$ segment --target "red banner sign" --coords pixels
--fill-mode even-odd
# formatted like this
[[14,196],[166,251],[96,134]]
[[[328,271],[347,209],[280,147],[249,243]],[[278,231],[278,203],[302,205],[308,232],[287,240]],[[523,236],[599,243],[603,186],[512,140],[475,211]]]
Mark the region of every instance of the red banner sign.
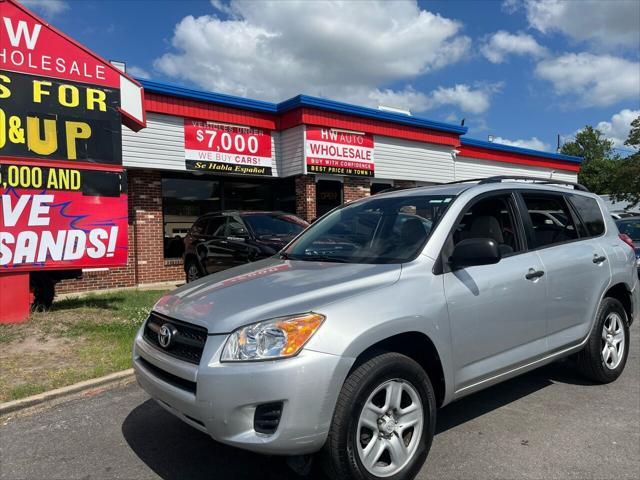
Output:
[[125,265],[127,261],[127,193],[121,189],[125,182],[122,173],[21,165],[2,165],[0,171],[0,272],[23,270],[95,267]]
[[120,73],[114,68],[58,32],[39,22],[22,7],[14,5],[10,2],[3,2],[0,28],[0,69],[97,85],[108,87],[120,88]]
[[272,175],[272,142],[270,132],[250,127],[239,126],[185,119],[184,125],[186,169],[191,170],[259,175]]
[[316,173],[358,176],[374,176],[374,140],[372,135],[356,133],[333,129],[313,126],[308,126],[306,132],[306,154],[307,172]]

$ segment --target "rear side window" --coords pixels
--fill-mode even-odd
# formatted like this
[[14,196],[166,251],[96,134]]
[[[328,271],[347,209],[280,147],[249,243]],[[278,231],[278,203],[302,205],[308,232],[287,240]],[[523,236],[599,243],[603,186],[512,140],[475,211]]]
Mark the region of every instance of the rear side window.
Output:
[[209,218],[209,222],[207,230],[207,236],[213,236],[220,237],[224,236],[224,230],[226,222],[226,217],[222,216],[217,217]]
[[601,236],[605,230],[605,225],[602,213],[596,200],[590,197],[579,195],[571,195],[569,198],[570,203],[572,204],[586,228],[589,237]]
[[531,222],[533,247],[538,248],[564,243],[578,238],[578,234],[569,209],[564,197],[562,195],[522,193],[522,197],[527,208]]
[[191,229],[191,233],[195,235],[204,235],[207,227],[207,219],[198,219],[194,224]]

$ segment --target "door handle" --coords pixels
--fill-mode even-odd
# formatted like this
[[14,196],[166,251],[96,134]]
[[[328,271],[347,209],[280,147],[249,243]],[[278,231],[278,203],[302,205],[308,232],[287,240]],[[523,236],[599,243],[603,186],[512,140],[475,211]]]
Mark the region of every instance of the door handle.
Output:
[[599,264],[604,262],[607,258],[604,256],[599,256],[596,254],[594,254],[593,263],[595,264]]
[[545,274],[545,272],[541,270],[535,270],[532,268],[530,268],[528,273],[524,277],[528,280],[533,280],[537,279],[541,277]]

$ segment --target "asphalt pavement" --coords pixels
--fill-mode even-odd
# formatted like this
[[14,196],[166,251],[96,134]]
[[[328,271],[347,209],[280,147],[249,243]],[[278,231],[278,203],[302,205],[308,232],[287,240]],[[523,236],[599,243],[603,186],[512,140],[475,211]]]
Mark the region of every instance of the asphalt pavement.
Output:
[[[621,479],[640,479],[640,326],[632,326],[632,349],[625,372],[619,380],[609,385],[592,385],[580,378],[571,361],[557,362],[454,403],[439,412],[437,434],[428,460],[418,479]],[[206,480],[246,479],[277,480],[298,478],[290,473],[283,459],[256,455],[221,445],[167,413],[134,384],[90,397],[76,400],[31,415],[5,418],[0,424],[0,478],[4,480],[75,479],[123,479]]]

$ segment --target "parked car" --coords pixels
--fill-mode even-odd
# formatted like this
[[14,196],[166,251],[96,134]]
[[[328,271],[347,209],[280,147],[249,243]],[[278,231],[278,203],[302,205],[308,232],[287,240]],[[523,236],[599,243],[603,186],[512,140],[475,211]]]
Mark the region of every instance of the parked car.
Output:
[[[320,461],[331,479],[412,479],[427,457],[434,436],[437,409],[469,394],[574,353],[582,374],[598,384],[615,381],[624,369],[630,343],[629,326],[640,313],[640,289],[633,250],[621,238],[602,201],[577,184],[575,190],[560,186],[493,179],[383,193],[343,205],[320,218],[276,256],[209,276],[178,289],[160,299],[134,339],[133,363],[139,384],[169,412],[220,442],[260,453],[305,457],[291,463],[304,464],[309,455],[322,451]],[[532,223],[532,211],[562,212],[567,224]]]
[[187,282],[193,281],[203,276],[229,268],[273,256],[303,230],[309,225],[306,221],[294,215],[281,212],[241,211],[225,211],[203,215],[197,219],[184,238],[184,266]]
[[632,245],[635,250],[636,256],[636,262],[638,269],[638,274],[640,277],[640,216],[633,217],[627,217],[616,221],[616,224],[621,234],[626,235],[627,237],[626,241]]

